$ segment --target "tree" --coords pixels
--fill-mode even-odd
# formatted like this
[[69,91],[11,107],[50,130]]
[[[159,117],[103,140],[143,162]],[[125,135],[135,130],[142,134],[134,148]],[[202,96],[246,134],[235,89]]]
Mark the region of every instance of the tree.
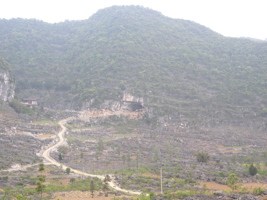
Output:
[[103,192],[104,192],[106,197],[108,197],[108,192],[107,194],[108,188],[108,182],[112,181],[111,180],[110,176],[108,175],[106,175],[104,179]]
[[251,164],[253,163],[253,158],[250,156],[246,158],[245,161],[246,163]]
[[60,162],[63,158],[62,159],[62,154],[60,152],[59,157]]
[[104,182],[110,182],[111,180],[110,176],[108,175],[106,175],[104,179]]
[[256,167],[252,164],[249,166],[249,174],[252,176],[256,175],[258,171]]
[[103,191],[106,197],[108,197],[108,192],[107,194],[108,188],[108,184],[106,183],[104,183],[103,187]]
[[41,200],[42,198],[42,194],[44,190],[45,186],[44,184],[45,180],[45,176],[43,176],[42,172],[44,171],[44,164],[42,163],[39,164],[39,170],[37,171],[41,172],[41,174],[42,175],[38,176],[38,180],[36,184],[37,184],[37,187],[35,188],[38,193],[41,193]]
[[197,159],[198,162],[208,162],[210,158],[208,153],[206,152],[201,151],[195,154],[195,155]]
[[38,193],[41,193],[41,200],[42,198],[42,194],[44,190],[45,186],[43,182],[44,181],[38,180],[40,181],[37,181],[36,185],[37,183],[37,187],[35,188]]
[[104,143],[102,139],[101,139],[98,141],[97,148],[99,152],[103,152],[104,148]]
[[41,175],[38,176],[39,181],[44,182],[45,182],[45,176],[43,176],[43,171],[45,170],[44,165],[45,164],[41,163],[40,162],[38,171],[41,172]]
[[68,147],[66,146],[60,146],[58,149],[58,151],[62,154],[66,154],[68,151]]
[[238,176],[235,174],[230,174],[228,177],[227,182],[227,186],[228,186],[234,191],[240,188],[241,186],[241,185],[239,181]]
[[75,178],[71,178],[70,181],[72,183],[74,183],[76,179]]
[[39,170],[38,171],[42,173],[44,170],[44,165],[45,164],[41,163],[39,165]]
[[154,200],[155,198],[155,193],[154,192],[150,192],[149,194],[149,198],[150,200]]
[[69,167],[67,168],[66,169],[66,173],[69,174],[70,174],[71,170]]
[[91,179],[90,186],[90,190],[92,198],[94,197],[94,193],[95,189],[94,181],[92,180]]

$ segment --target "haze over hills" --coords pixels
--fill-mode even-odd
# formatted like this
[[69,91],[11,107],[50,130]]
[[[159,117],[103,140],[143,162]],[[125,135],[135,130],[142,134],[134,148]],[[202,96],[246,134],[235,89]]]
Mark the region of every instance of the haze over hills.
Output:
[[262,130],[266,128],[265,119],[267,112],[267,76],[267,43],[235,38],[227,38],[199,24],[186,20],[172,19],[164,16],[158,12],[138,6],[114,6],[99,11],[87,20],[79,21],[67,21],[56,24],[49,24],[41,21],[24,19],[0,20],[0,53],[10,64],[16,80],[18,97],[25,97],[33,94],[39,97],[45,106],[57,108],[72,108],[81,109],[84,103],[94,99],[91,108],[99,108],[107,100],[118,101],[122,99],[123,91],[127,91],[136,96],[144,98],[144,105],[149,111],[149,116],[168,116],[179,121],[189,121],[193,124],[208,126],[215,126],[225,124],[247,125],[249,124]]

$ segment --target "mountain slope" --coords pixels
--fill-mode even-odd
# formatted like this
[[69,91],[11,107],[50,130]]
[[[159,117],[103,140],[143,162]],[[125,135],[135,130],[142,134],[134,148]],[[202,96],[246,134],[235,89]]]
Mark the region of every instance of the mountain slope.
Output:
[[12,65],[19,89],[19,94],[23,95],[30,94],[33,90],[41,96],[45,105],[81,107],[84,102],[95,98],[93,107],[99,107],[106,99],[121,100],[123,91],[126,90],[137,96],[144,97],[145,105],[148,109],[151,116],[171,116],[182,121],[191,121],[195,123],[215,125],[225,123],[245,124],[252,119],[257,120],[262,124],[265,118],[267,73],[267,43],[250,41],[246,39],[227,38],[205,27],[190,21],[168,18],[155,11],[137,6],[114,6],[99,11],[87,20],[79,21],[68,21],[56,24],[50,24],[39,21],[18,19],[8,20],[0,20],[0,53],[5,56]]

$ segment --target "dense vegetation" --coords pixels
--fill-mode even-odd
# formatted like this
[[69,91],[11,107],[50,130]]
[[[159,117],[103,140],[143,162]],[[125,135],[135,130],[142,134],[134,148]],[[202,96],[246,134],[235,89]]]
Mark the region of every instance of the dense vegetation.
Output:
[[[24,19],[0,20],[0,52],[12,66],[17,82],[18,94],[39,94],[46,105],[55,103],[60,97],[64,99],[65,104],[71,103],[79,107],[87,100],[93,99],[96,107],[108,99],[120,100],[125,89],[134,95],[144,97],[145,106],[149,108],[154,115],[179,117],[183,121],[192,121],[196,123],[215,125],[231,122],[236,123],[246,123],[246,119],[265,117],[267,113],[267,103],[266,99],[267,89],[267,43],[235,38],[227,38],[199,24],[185,20],[167,18],[158,12],[138,6],[115,6],[99,11],[87,20],[79,21],[67,21],[55,24],[49,24],[41,21]],[[50,100],[53,93],[57,99]],[[50,91],[45,95],[40,95],[45,91]]]
[[0,70],[8,70],[9,69],[8,66],[7,62],[0,56]]

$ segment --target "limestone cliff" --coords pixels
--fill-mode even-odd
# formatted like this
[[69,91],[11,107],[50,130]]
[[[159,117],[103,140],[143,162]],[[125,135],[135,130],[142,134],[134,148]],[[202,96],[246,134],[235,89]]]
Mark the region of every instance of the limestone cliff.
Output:
[[97,99],[92,99],[84,104],[83,109],[90,110],[98,109],[103,110],[117,111],[122,110],[134,111],[138,110],[143,109],[144,100],[143,97],[139,97],[135,96],[128,92],[124,92],[123,94],[123,98],[119,101],[111,100],[106,100],[98,107],[96,107],[92,106],[94,102]]
[[143,104],[144,101],[142,97],[138,97],[134,96],[130,93],[126,92],[124,92],[123,99],[123,101],[138,102],[142,104]]
[[15,86],[14,82],[13,82],[8,69],[7,63],[0,57],[0,100],[5,101],[10,101],[14,98],[15,92]]

